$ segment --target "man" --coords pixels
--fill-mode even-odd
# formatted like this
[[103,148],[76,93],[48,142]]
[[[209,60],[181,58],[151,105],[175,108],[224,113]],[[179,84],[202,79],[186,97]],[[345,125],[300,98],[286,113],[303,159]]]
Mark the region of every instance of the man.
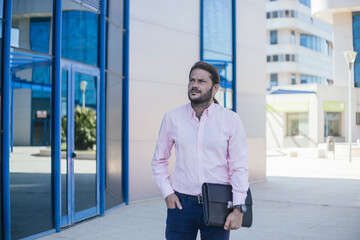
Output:
[[[219,105],[214,97],[219,88],[219,75],[216,68],[210,64],[203,62],[198,62],[190,69],[188,88],[188,96],[190,103],[166,113],[163,119],[152,163],[153,177],[160,189],[165,200],[168,210],[166,225],[166,239],[171,240],[195,240],[199,229],[202,239],[209,240],[216,240],[229,239],[230,230],[241,228],[243,213],[239,210],[241,205],[244,204],[248,187],[247,154],[247,146],[245,134],[240,118],[237,114]],[[203,219],[202,205],[198,201],[198,197],[201,193],[201,187],[204,182],[227,184],[231,184],[233,188],[233,204],[237,206],[228,216],[224,227],[215,227],[205,226]],[[175,167],[171,183],[168,169],[168,160],[171,155],[171,150],[174,144],[176,158]]]

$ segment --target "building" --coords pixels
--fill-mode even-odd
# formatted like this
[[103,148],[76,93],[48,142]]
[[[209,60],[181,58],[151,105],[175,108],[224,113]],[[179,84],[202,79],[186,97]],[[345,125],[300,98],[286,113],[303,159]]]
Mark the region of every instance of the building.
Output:
[[[344,60],[343,52],[349,50],[360,52],[360,43],[358,39],[360,38],[360,1],[352,0],[335,0],[331,1],[325,0],[320,0],[318,1],[312,1],[312,10],[313,16],[332,25],[334,33],[334,73],[335,85],[344,86],[348,86],[348,69]],[[360,58],[357,56],[354,68],[354,87],[360,87]]]
[[[267,148],[280,148],[313,147],[317,148],[319,144],[327,142],[327,136],[332,136],[337,144],[348,140],[348,87],[340,86],[331,86],[320,84],[302,84],[304,85],[283,86],[273,87],[267,96],[267,123],[266,127],[267,135]],[[360,138],[360,123],[358,118],[357,122],[353,122],[352,130],[353,142]],[[360,90],[356,88],[351,90],[354,97],[352,104],[352,109],[356,109],[360,104]]]
[[331,26],[316,19],[311,17],[311,4],[310,0],[267,0],[266,5],[267,56],[267,71],[268,87],[297,84],[317,83],[322,84],[333,84],[332,56],[333,53],[332,30]]
[[215,0],[155,1],[137,0],[132,1],[104,0],[0,0],[1,78],[1,146],[0,239],[33,239],[58,231],[62,228],[97,215],[104,216],[106,212],[135,200],[157,197],[161,195],[151,176],[151,161],[162,117],[166,111],[186,103],[188,71],[194,62],[201,60],[213,63],[219,70],[221,77],[221,90],[217,97],[221,104],[239,113],[245,127],[248,140],[250,181],[265,179],[265,83],[265,2],[246,0]]
[[344,51],[351,50],[360,51],[360,44],[358,47],[357,35],[360,35],[360,27],[358,26],[360,6],[360,1],[335,1],[317,0],[311,2],[311,9],[314,18],[332,25],[333,29],[333,72],[332,85],[309,85],[279,86],[271,89],[267,97],[267,147],[318,147],[318,144],[325,143],[328,136],[333,136],[336,142],[349,142],[349,107],[351,104],[351,122],[352,135],[351,143],[360,140],[360,93],[359,89],[360,75],[360,57],[356,58],[353,71],[354,83],[351,90],[352,101],[349,103],[349,70],[343,54]]

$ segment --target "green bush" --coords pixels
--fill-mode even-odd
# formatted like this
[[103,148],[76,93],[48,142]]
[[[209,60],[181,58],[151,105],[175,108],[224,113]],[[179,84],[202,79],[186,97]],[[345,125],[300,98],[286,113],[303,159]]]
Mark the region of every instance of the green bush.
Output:
[[[75,112],[75,150],[89,150],[93,149],[93,148],[96,143],[96,112],[89,108],[76,107]],[[62,142],[66,142],[66,137],[67,121],[67,117],[64,116],[61,121],[62,128],[61,133],[61,138]]]

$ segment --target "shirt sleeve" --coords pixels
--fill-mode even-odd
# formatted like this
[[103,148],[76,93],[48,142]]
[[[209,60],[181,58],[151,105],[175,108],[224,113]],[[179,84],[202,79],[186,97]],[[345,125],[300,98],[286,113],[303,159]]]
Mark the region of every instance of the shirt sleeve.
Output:
[[229,143],[228,147],[229,161],[229,168],[230,182],[232,186],[233,190],[233,204],[235,205],[244,204],[247,195],[247,191],[249,187],[248,176],[248,150],[246,138],[244,129],[241,121],[239,115],[235,114],[231,121],[231,125]]
[[157,184],[161,191],[164,198],[173,193],[174,191],[170,182],[170,174],[168,170],[168,166],[169,164],[168,160],[171,155],[171,150],[175,142],[170,138],[169,130],[169,125],[167,115],[165,115],[162,121],[160,129],[159,135],[154,154],[151,164],[152,166],[152,172],[153,178]]

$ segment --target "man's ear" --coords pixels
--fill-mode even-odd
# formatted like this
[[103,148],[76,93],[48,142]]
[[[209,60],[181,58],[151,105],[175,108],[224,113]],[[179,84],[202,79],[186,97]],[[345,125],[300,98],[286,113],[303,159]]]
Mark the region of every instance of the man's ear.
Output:
[[218,91],[220,87],[219,84],[215,84],[213,87],[213,96],[215,96],[215,95]]

